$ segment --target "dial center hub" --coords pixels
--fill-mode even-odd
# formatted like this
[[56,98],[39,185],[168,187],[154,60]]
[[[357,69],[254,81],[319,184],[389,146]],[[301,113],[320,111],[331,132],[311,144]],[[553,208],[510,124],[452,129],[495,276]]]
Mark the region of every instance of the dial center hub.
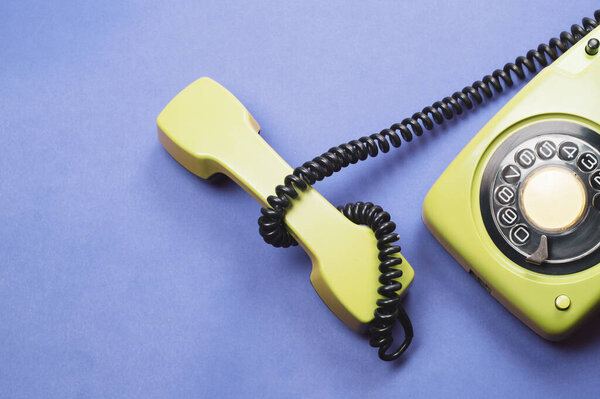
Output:
[[557,166],[547,166],[535,171],[526,179],[521,188],[520,203],[523,214],[532,225],[543,231],[553,233],[565,231],[577,223],[582,217],[586,209],[587,199],[586,186],[578,175],[568,168]]

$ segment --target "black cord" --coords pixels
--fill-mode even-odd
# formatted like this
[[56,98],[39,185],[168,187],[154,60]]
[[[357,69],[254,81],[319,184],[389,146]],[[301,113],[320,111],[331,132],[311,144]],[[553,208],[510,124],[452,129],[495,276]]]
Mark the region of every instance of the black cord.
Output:
[[[382,131],[335,147],[297,168],[284,179],[284,184],[275,187],[275,195],[266,198],[270,208],[261,208],[262,216],[258,219],[259,231],[265,242],[277,247],[294,246],[298,244],[286,228],[284,220],[286,211],[291,205],[290,199],[298,198],[298,190],[303,191],[315,183],[350,165],[389,151],[391,147],[400,148],[402,141],[411,142],[413,135],[422,136],[424,129],[429,130],[482,103],[484,99],[503,92],[502,81],[508,87],[512,87],[514,83],[511,72],[520,80],[526,79],[526,70],[533,74],[539,69],[546,67],[600,24],[600,10],[595,10],[594,19],[584,18],[581,25],[572,25],[569,32],[563,31],[558,38],[552,38],[548,44],[543,43],[523,56],[517,57],[514,63],[510,63],[457,92],[424,108],[420,111]],[[390,216],[379,207],[369,203],[365,204],[358,202],[338,209],[354,223],[367,225],[375,232],[378,242],[381,275],[379,279],[381,286],[377,291],[385,299],[378,299],[373,321],[370,324],[371,346],[379,348],[379,357],[383,360],[396,360],[406,349],[412,340],[413,332],[410,321],[399,301],[396,291],[402,288],[401,284],[393,279],[401,277],[401,271],[393,268],[401,263],[401,259],[389,256],[400,251],[399,247],[391,245],[400,238],[394,232],[395,224],[390,221]],[[405,332],[405,339],[398,349],[391,354],[387,353],[393,342],[392,331],[397,317]]]
[[[394,233],[396,226],[391,220],[391,216],[379,206],[368,203],[356,202],[337,209],[354,223],[370,227],[373,231],[377,240],[377,246],[379,251],[378,258],[380,262],[379,268],[380,274],[379,281],[381,285],[378,289],[378,293],[385,298],[377,300],[377,306],[374,319],[370,324],[368,329],[371,336],[370,345],[379,348],[379,357],[384,360],[393,360],[399,357],[409,346],[413,337],[413,329],[409,318],[400,302],[400,298],[397,293],[403,285],[395,280],[403,275],[403,271],[394,267],[402,264],[402,259],[391,255],[401,252],[401,248],[393,244],[399,240],[399,235]],[[393,343],[392,330],[397,318],[403,327],[405,338],[402,344],[392,353],[386,353]]]

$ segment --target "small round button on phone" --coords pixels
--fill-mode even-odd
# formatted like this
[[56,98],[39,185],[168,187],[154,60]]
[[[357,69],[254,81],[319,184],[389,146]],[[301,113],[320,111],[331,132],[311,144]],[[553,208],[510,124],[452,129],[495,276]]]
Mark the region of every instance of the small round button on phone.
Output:
[[522,167],[526,169],[531,167],[535,164],[536,160],[536,156],[534,152],[532,150],[528,149],[524,149],[520,151],[515,155],[515,161]]
[[515,200],[516,194],[514,190],[511,187],[507,186],[501,186],[496,189],[495,196],[495,198],[498,203],[502,205],[508,205],[512,204]]
[[588,42],[585,48],[586,53],[591,56],[598,54],[600,45],[600,41],[599,40],[595,38],[591,38]]
[[595,171],[590,177],[590,184],[595,190],[600,191],[600,171]]
[[579,158],[577,162],[579,169],[583,172],[588,173],[594,170],[598,166],[599,162],[598,158],[593,153],[589,152],[584,152]]
[[512,228],[510,232],[510,238],[513,243],[518,246],[524,245],[528,242],[531,237],[530,229],[524,224],[520,224]]
[[571,301],[569,297],[567,295],[561,294],[555,298],[555,305],[558,310],[564,311],[568,309],[571,305]]
[[579,152],[579,147],[575,143],[569,141],[562,143],[559,147],[559,149],[558,154],[560,159],[564,161],[570,161],[574,160],[577,156]]
[[549,160],[553,158],[557,152],[557,148],[553,141],[548,140],[544,140],[536,145],[536,151],[540,159],[545,160]]
[[502,169],[501,174],[502,179],[507,183],[511,184],[515,184],[516,183],[520,180],[521,176],[521,172],[519,168],[515,165],[511,164],[509,164]]

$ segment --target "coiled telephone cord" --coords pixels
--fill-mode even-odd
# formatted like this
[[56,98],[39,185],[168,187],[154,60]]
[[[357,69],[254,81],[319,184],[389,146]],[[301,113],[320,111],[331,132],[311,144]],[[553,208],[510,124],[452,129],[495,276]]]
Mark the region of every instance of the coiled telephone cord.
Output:
[[[497,93],[502,93],[504,89],[502,82],[508,89],[514,85],[513,75],[520,80],[526,80],[526,70],[532,75],[550,64],[600,24],[600,10],[596,10],[593,18],[584,18],[581,25],[573,24],[569,32],[563,31],[558,38],[552,38],[547,44],[543,43],[512,62],[457,92],[436,102],[387,129],[337,146],[294,169],[293,173],[285,177],[284,184],[275,187],[275,195],[269,196],[267,200],[270,207],[261,209],[262,216],[258,219],[259,231],[265,242],[277,247],[294,246],[298,244],[286,228],[284,219],[286,211],[301,191],[348,166],[389,151],[391,147],[399,148],[403,141],[409,142],[417,137],[452,118],[474,108]],[[380,359],[388,361],[395,360],[407,349],[413,338],[412,326],[396,292],[402,288],[402,284],[394,280],[402,275],[402,271],[396,268],[403,260],[390,255],[400,252],[400,247],[393,244],[400,239],[394,231],[396,226],[390,219],[389,214],[376,205],[358,202],[337,208],[355,224],[367,225],[373,230],[378,241],[380,272],[378,293],[384,298],[377,300],[374,318],[369,324],[370,345],[377,348]],[[397,319],[404,330],[404,342],[392,352],[388,352],[393,343],[392,331]]]

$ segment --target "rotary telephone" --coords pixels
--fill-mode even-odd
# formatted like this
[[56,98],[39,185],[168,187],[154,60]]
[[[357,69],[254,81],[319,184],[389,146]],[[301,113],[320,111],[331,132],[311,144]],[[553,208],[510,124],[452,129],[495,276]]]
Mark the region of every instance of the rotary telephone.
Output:
[[[195,81],[171,100],[158,117],[158,136],[162,145],[182,166],[203,179],[222,172],[240,185],[263,206],[258,223],[264,241],[279,248],[301,244],[312,260],[311,283],[326,305],[351,329],[370,334],[370,342],[383,360],[396,360],[409,346],[414,335],[411,323],[401,304],[403,294],[414,279],[414,272],[396,244],[399,239],[390,215],[377,205],[359,202],[335,208],[311,186],[348,166],[396,148],[451,118],[469,110],[514,84],[514,78],[522,80],[542,69],[470,142],[435,183],[424,201],[423,220],[430,231],[469,273],[518,318],[544,338],[555,340],[564,338],[584,320],[600,302],[600,45],[600,10],[595,11],[594,19],[584,18],[581,26],[577,25],[498,70],[384,130],[335,147],[293,170],[259,135],[259,125],[240,102],[222,86],[207,77]],[[397,323],[403,328],[403,343],[394,347],[392,331]]]

